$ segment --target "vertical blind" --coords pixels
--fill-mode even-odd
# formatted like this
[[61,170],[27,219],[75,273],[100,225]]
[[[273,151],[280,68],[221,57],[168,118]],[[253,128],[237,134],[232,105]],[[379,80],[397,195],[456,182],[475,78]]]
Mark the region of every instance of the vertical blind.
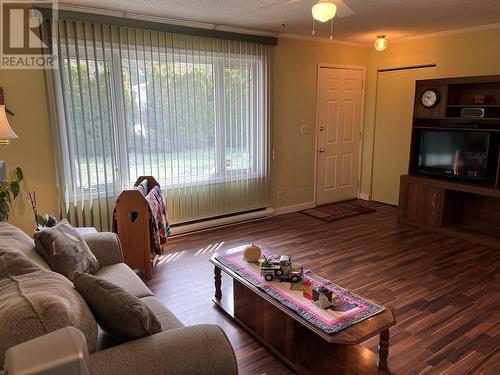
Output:
[[260,208],[268,207],[269,175],[269,72],[270,46],[251,42],[227,40],[165,32],[64,20],[60,20],[57,41],[60,67],[52,73],[49,84],[53,86],[56,118],[57,161],[60,165],[59,188],[61,195],[61,214],[77,225],[90,225],[109,230],[114,200],[122,189],[131,187],[140,175],[152,175],[159,181],[166,195],[168,213],[173,223],[187,222]]

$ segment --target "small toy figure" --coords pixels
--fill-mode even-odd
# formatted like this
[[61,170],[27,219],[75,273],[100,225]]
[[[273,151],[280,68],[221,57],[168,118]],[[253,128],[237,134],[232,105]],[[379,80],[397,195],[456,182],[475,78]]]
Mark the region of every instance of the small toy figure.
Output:
[[281,256],[279,262],[274,262],[264,257],[263,261],[261,265],[261,274],[265,279],[267,281],[272,281],[276,277],[281,281],[287,281],[295,283],[302,279],[303,269],[302,265],[295,263],[291,261],[290,257],[286,256]]
[[327,289],[327,288],[323,286],[319,286],[315,288],[314,287],[313,292],[312,301],[314,304],[322,309],[325,309],[333,305],[333,292]]

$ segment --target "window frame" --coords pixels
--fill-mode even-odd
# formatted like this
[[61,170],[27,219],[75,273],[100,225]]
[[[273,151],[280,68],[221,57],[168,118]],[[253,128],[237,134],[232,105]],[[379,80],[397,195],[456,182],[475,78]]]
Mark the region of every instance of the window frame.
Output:
[[[266,126],[263,113],[257,113],[263,107],[259,102],[259,79],[264,79],[265,61],[258,55],[250,55],[222,52],[212,52],[196,50],[197,55],[201,56],[197,64],[213,64],[214,116],[214,130],[216,165],[215,174],[167,178],[158,180],[165,190],[216,184],[242,180],[263,178],[266,173],[265,166],[258,161],[266,157],[258,157],[259,147],[264,151],[265,133]],[[62,53],[61,58],[64,62],[75,58],[80,61],[103,61],[107,70],[108,90],[106,94],[110,96],[111,126],[114,135],[113,146],[115,165],[114,175],[116,180],[86,186],[81,180],[78,186],[78,178],[73,179],[70,165],[74,160],[73,145],[65,134],[67,126],[61,126],[62,132],[60,136],[64,182],[67,189],[67,201],[72,202],[77,200],[71,192],[81,191],[91,198],[98,198],[105,192],[116,192],[132,186],[136,182],[131,180],[129,155],[127,137],[127,125],[122,72],[124,60],[151,61],[162,63],[176,63],[181,62],[197,65],[196,61],[190,60],[190,50],[181,48],[171,49],[160,48],[150,59],[144,58],[147,47],[115,43],[114,45],[107,44],[94,57],[94,51],[85,51],[84,45],[78,46],[78,59],[75,45],[69,45]],[[224,69],[249,69],[247,109],[248,113],[247,122],[248,126],[244,128],[248,133],[247,148],[249,161],[248,168],[226,169],[226,145],[224,93]],[[63,92],[65,89],[58,78],[56,95],[59,99],[64,98]],[[129,56],[121,51],[134,51]],[[58,110],[63,119],[65,114]],[[136,60],[135,47],[138,51]],[[260,88],[264,90],[263,81]],[[234,57],[240,55],[239,59]]]

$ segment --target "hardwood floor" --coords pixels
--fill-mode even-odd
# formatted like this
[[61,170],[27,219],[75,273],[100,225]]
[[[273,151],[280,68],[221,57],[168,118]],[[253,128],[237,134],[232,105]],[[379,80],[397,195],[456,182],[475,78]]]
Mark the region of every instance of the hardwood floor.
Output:
[[[496,250],[440,235],[397,224],[397,208],[367,201],[366,206],[375,208],[377,212],[329,223],[299,213],[295,213],[171,239],[168,254],[162,258],[149,285],[154,292],[184,324],[215,323],[224,329],[236,351],[241,374],[290,374],[289,370],[242,330],[237,327],[214,306],[211,299],[214,292],[212,267],[208,260],[212,252],[251,242],[268,246],[280,253],[290,255],[305,266],[349,289],[393,309],[398,323],[392,330],[389,363],[392,374],[500,374],[500,258]],[[370,340],[364,344],[376,353],[378,341]]]

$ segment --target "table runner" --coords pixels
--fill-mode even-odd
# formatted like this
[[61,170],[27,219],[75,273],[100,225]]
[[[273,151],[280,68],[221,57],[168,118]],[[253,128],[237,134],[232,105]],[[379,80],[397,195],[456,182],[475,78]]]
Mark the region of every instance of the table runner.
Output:
[[[260,276],[260,265],[255,263],[248,263],[243,259],[243,250],[231,254],[216,256],[218,261],[275,299],[324,332],[329,334],[333,334],[363,320],[382,312],[384,308],[337,285],[332,282],[317,275],[310,270],[304,270],[303,279],[297,283],[282,282],[275,280],[269,283]],[[311,302],[312,289],[317,286],[322,286],[331,291],[337,298],[333,306],[326,309],[322,309]],[[279,261],[279,255],[269,250],[262,250],[263,255],[274,261]]]

